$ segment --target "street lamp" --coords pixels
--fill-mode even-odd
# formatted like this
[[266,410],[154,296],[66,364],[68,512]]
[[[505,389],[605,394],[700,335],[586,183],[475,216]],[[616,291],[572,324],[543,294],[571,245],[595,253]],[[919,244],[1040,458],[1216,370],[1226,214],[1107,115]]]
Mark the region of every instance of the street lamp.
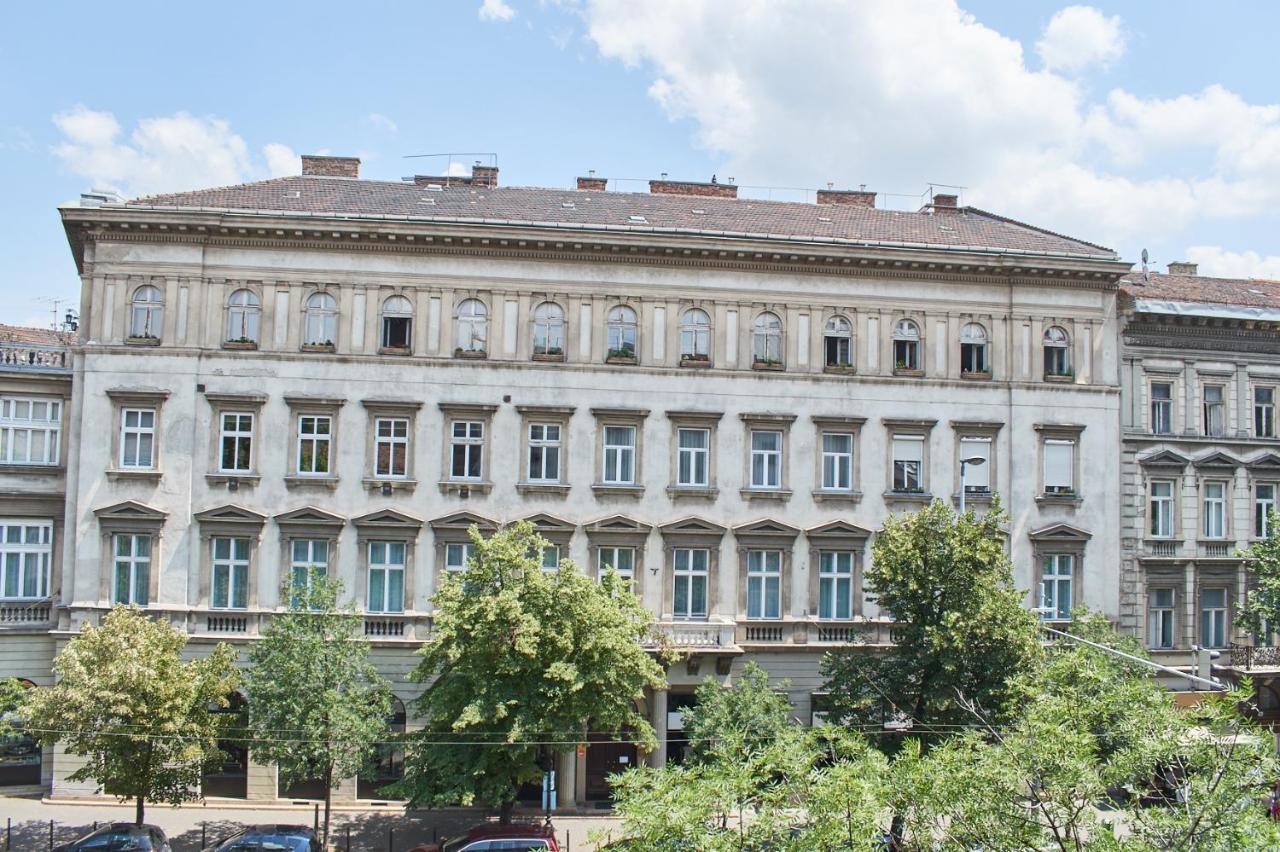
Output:
[[974,456],[960,459],[960,491],[959,510],[960,514],[964,514],[965,510],[965,473],[967,465],[980,466],[986,463],[986,458]]

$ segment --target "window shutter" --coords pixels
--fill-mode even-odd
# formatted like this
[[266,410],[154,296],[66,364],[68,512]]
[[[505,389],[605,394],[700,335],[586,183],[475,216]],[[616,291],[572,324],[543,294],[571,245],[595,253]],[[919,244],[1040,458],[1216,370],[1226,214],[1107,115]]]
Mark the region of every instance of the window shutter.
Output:
[[1074,442],[1049,440],[1045,442],[1044,453],[1044,489],[1059,489],[1072,490],[1074,485],[1073,480],[1073,458]]
[[970,464],[966,466],[964,473],[964,484],[971,488],[980,488],[985,489],[990,487],[991,449],[991,440],[987,438],[962,438],[960,444],[961,459],[980,458],[984,459],[984,463],[980,465]]
[[914,436],[894,436],[893,441],[893,461],[910,461],[923,462],[923,438]]

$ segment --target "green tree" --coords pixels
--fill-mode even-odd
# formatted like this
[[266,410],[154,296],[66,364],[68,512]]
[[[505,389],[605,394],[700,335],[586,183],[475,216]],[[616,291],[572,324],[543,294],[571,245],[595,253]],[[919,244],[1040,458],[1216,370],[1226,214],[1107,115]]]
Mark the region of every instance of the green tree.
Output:
[[354,776],[367,764],[377,745],[388,737],[387,718],[391,709],[391,688],[369,660],[370,645],[364,634],[362,616],[339,603],[342,585],[316,572],[308,585],[284,585],[281,598],[291,600],[288,610],[272,618],[259,641],[252,646],[246,680],[249,693],[249,724],[254,754],[259,760],[275,762],[286,785],[306,779],[320,779],[324,789],[324,838],[328,840],[333,786],[336,779]]
[[749,662],[730,688],[724,688],[715,678],[707,677],[697,691],[697,704],[685,711],[684,729],[690,744],[690,761],[701,763],[745,761],[760,745],[773,741],[795,725],[790,717],[791,706],[786,696],[770,686],[767,672],[754,662]]
[[53,687],[33,691],[26,708],[27,730],[48,746],[60,741],[67,752],[85,759],[84,764],[68,777],[73,781],[93,780],[109,793],[136,800],[136,822],[142,825],[147,800],[176,804],[197,798],[202,768],[221,757],[216,744],[224,728],[223,716],[214,710],[225,707],[238,682],[234,651],[221,642],[204,658],[183,663],[181,655],[188,639],[165,621],[151,618],[138,609],[118,606],[106,615],[100,627],[88,624],[58,655],[53,666],[58,679]]
[[1244,554],[1251,579],[1249,594],[1240,610],[1240,623],[1249,631],[1257,635],[1273,632],[1280,627],[1280,514],[1273,510],[1268,513],[1267,536],[1253,544]]
[[500,807],[502,820],[508,822],[519,785],[540,779],[548,755],[585,740],[586,731],[627,736],[651,748],[655,741],[653,729],[636,707],[646,688],[665,687],[663,668],[643,647],[652,634],[652,617],[611,570],[598,584],[564,560],[556,571],[542,571],[540,555],[546,543],[523,521],[484,540],[474,528],[470,531],[476,550],[465,571],[445,577],[434,599],[434,632],[410,678],[427,686],[414,705],[424,727],[409,737],[401,792],[415,805],[483,804]]
[[[959,515],[939,501],[913,514],[889,518],[875,540],[871,563],[865,574],[866,589],[884,612],[894,614],[894,645],[882,650],[852,646],[827,655],[822,666],[835,718],[869,731],[892,719],[909,726],[910,736],[930,746],[957,728],[974,723],[965,702],[974,702],[1001,720],[1010,709],[1009,679],[1034,667],[1040,655],[1036,617],[1025,607],[1022,593],[1013,588],[1012,567],[1005,550],[1004,516],[997,502],[985,516]],[[881,747],[892,754],[904,739],[894,732],[880,737]]]
[[27,690],[18,679],[12,677],[0,678],[0,739],[11,737],[19,733],[22,726],[21,722],[25,717],[26,694]]

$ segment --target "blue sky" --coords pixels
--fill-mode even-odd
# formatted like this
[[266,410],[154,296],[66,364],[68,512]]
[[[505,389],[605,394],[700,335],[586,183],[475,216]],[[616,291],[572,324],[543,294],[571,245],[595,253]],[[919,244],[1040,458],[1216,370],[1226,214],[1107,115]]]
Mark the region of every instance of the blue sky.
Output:
[[856,186],[882,191],[885,205],[912,209],[932,182],[963,186],[962,201],[1115,247],[1132,260],[1147,246],[1157,266],[1188,256],[1211,274],[1279,277],[1280,117],[1276,91],[1280,60],[1273,44],[1280,4],[1257,2],[1065,3],[981,0],[646,0],[504,0],[343,4],[315,1],[203,5],[154,2],[20,4],[9,10],[0,40],[1,322],[37,322],[51,316],[52,299],[77,300],[78,281],[54,208],[92,186],[111,186],[129,195],[241,181],[297,171],[297,153],[358,154],[367,177],[391,179],[440,167],[404,155],[448,151],[496,152],[505,184],[567,186],[588,168],[610,178],[733,178],[749,187]]

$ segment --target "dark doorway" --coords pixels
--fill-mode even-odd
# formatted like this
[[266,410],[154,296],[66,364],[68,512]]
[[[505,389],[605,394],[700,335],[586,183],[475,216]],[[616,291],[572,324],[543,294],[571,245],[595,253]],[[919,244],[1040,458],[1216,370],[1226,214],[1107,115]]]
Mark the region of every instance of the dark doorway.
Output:
[[217,745],[223,756],[220,760],[206,767],[202,776],[201,787],[204,797],[247,798],[248,751],[243,736],[248,724],[247,701],[241,693],[232,693],[228,707],[216,708],[214,712],[225,716],[233,734],[231,738],[218,741]]
[[607,741],[593,737],[587,747],[586,765],[585,796],[587,800],[603,801],[612,799],[612,792],[608,782],[609,776],[636,766],[638,761],[638,750],[634,743]]
[[686,710],[697,705],[697,696],[693,693],[670,693],[668,701],[668,723],[667,763],[681,764],[685,761],[689,744],[684,728],[684,714]]
[[[403,798],[390,796],[383,788],[401,779],[404,771],[404,750],[396,743],[383,743],[377,746],[370,766],[357,777],[357,797],[361,799],[380,799]],[[393,740],[405,732],[407,717],[405,706],[401,700],[392,696],[392,711],[386,721]]]

